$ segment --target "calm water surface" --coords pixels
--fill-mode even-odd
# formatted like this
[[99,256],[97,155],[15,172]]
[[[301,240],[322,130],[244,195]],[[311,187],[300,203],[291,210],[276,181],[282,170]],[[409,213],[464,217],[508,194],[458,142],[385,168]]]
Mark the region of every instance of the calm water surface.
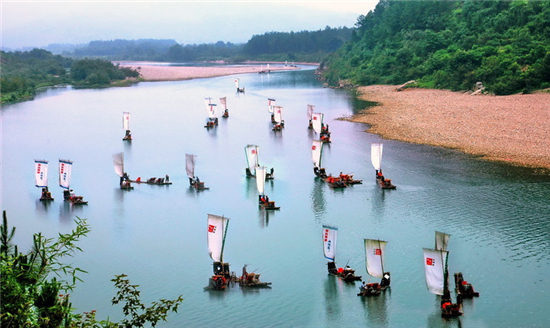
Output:
[[[550,284],[550,176],[535,175],[532,171],[481,161],[450,150],[390,141],[363,132],[366,126],[336,119],[353,114],[354,101],[345,91],[322,88],[311,70],[307,71],[238,75],[248,93],[236,96],[232,76],[174,82],[141,83],[133,87],[96,90],[51,89],[32,101],[3,107],[2,112],[2,208],[7,210],[11,225],[17,226],[16,242],[29,248],[32,233],[42,232],[50,236],[73,229],[75,216],[87,218],[93,231],[80,244],[85,251],[69,261],[89,271],[71,297],[78,311],[98,310],[98,318],[120,319],[121,310],[109,304],[114,292],[110,279],[116,274],[127,273],[132,282],[140,285],[144,301],[183,295],[185,299],[178,313],[170,315],[165,327],[360,327],[549,327],[548,312]],[[440,319],[438,298],[426,290],[423,270],[422,247],[434,247],[434,229],[450,233],[450,272],[462,271],[481,293],[481,297],[464,303],[464,316],[453,321]],[[362,299],[356,296],[359,284],[349,285],[327,275],[320,234],[322,223],[339,227],[336,263],[351,266],[366,279],[362,238],[387,239],[386,268],[392,272],[392,290],[379,298]],[[273,283],[272,290],[243,290],[237,287],[225,292],[203,291],[212,270],[206,247],[206,213],[230,216],[224,257],[238,273],[243,264],[262,273],[262,279]],[[312,133],[307,129],[306,104],[315,104],[317,110],[323,112],[332,132],[332,144],[324,149],[323,165],[329,173],[352,172],[365,183],[337,192],[314,178],[310,156]],[[282,207],[279,212],[267,213],[258,210],[255,180],[245,178],[244,146],[249,143],[260,145],[260,163],[275,168],[276,180],[266,185],[266,193]],[[169,175],[174,184],[169,187],[138,185],[130,192],[120,191],[112,165],[112,153],[124,151],[126,170],[132,178]],[[72,207],[62,201],[62,190],[57,185],[57,159],[64,158],[74,160],[72,187],[90,202],[86,207]],[[216,98],[226,96],[231,117],[209,132],[203,128],[206,115],[202,98],[210,96]],[[370,142],[384,142],[383,172],[399,187],[394,191],[382,191],[375,185],[370,158]],[[49,184],[56,201],[47,206],[39,202],[40,190],[34,186],[33,159],[50,160]],[[189,189],[184,164],[185,152],[198,154],[196,173],[211,189],[198,194]],[[266,98],[272,97],[284,108],[285,130],[277,134],[271,131]],[[122,143],[121,112],[131,111],[132,144]]]

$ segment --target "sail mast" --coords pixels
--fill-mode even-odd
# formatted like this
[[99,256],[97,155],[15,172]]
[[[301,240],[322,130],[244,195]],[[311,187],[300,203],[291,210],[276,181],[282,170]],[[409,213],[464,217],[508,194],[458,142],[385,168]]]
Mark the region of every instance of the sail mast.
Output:
[[[447,250],[445,257],[445,262],[443,270],[444,273],[443,278],[444,279],[443,284],[443,294],[444,298],[446,296],[450,298],[450,293],[448,283],[448,257],[449,253]],[[441,258],[443,262],[443,250],[440,250]]]
[[225,225],[223,238],[222,241],[222,246],[220,256],[220,262],[223,263],[223,253],[225,241],[227,230],[229,220],[226,220],[224,216],[222,214],[222,229],[223,227],[225,222],[227,222]]
[[379,238],[377,241],[378,242],[378,246],[380,250],[380,259],[382,272],[382,276],[384,276],[384,272],[383,255],[382,250]]

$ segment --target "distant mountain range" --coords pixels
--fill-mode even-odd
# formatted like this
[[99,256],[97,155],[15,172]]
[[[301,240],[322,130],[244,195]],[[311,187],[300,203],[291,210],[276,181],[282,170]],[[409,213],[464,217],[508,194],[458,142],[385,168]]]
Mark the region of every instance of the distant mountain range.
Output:
[[314,31],[286,32],[271,32],[253,36],[247,43],[237,44],[222,41],[206,44],[180,44],[172,39],[147,39],[129,40],[121,39],[102,41],[92,41],[87,44],[52,44],[44,48],[52,53],[74,58],[92,57],[113,60],[181,61],[215,60],[240,61],[248,59],[265,60],[314,61],[320,61],[329,53],[334,51],[351,38],[352,29],[346,27],[336,28],[327,27],[325,29]]

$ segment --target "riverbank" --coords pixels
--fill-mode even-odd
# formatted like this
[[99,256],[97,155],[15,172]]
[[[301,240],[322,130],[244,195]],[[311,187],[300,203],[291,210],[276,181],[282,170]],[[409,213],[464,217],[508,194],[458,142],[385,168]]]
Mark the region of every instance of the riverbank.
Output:
[[351,121],[370,124],[368,132],[378,134],[385,138],[414,143],[425,144],[456,149],[489,160],[505,162],[514,165],[538,168],[544,168],[548,173],[550,165],[550,93],[543,93],[502,96],[482,95],[472,96],[468,94],[443,90],[421,89],[411,88],[396,92],[396,86],[376,85],[357,88],[361,99],[378,103],[378,105],[368,108],[348,119]]
[[[137,62],[130,63],[120,63],[119,66],[133,69],[138,71],[142,79],[146,81],[165,81],[186,80],[196,78],[204,78],[237,74],[252,73],[256,73],[267,70],[265,65],[250,65],[210,66],[170,66],[152,65],[146,62],[141,63]],[[296,67],[270,66],[269,71],[291,70],[300,69]]]

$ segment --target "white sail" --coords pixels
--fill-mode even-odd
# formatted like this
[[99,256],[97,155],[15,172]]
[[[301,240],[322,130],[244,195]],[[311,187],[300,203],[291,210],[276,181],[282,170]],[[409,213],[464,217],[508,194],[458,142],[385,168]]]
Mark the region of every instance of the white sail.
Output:
[[223,253],[225,234],[229,220],[230,219],[225,217],[209,214],[208,213],[207,226],[207,242],[209,254],[212,259],[216,262],[223,262]]
[[204,100],[205,106],[207,113],[210,110],[210,106],[209,106],[211,102],[211,97],[205,97]]
[[436,231],[435,232],[435,249],[437,250],[441,250],[445,251],[447,250],[447,246],[450,238],[450,235],[442,232]]
[[66,160],[61,160],[60,158],[59,163],[59,186],[65,189],[69,189],[70,188],[70,184],[72,171],[72,161]]
[[212,103],[211,97],[205,97],[204,99],[205,107],[208,117],[211,117],[212,107],[211,105]]
[[308,104],[307,107],[307,116],[308,120],[311,120],[312,119],[312,115],[314,110],[314,108],[316,106]]
[[223,105],[223,109],[226,110],[227,108],[227,104],[226,97],[221,97],[223,98],[219,98],[221,106],[222,105]]
[[193,178],[194,176],[195,161],[196,155],[190,154],[186,154],[186,172],[189,178]]
[[126,130],[130,130],[129,125],[130,117],[130,113],[128,112],[123,112],[123,129]]
[[312,113],[312,125],[315,132],[319,134],[321,133],[322,124],[323,120],[323,114],[321,113]]
[[384,273],[384,265],[385,249],[387,242],[378,240],[368,239],[364,239],[365,250],[366,260],[366,267],[368,274],[374,277],[382,278]]
[[374,143],[372,144],[371,145],[371,160],[372,164],[376,170],[380,170],[382,158],[383,144],[379,143]]
[[48,171],[48,161],[44,160],[35,160],[35,183],[36,187],[47,187],[48,183],[47,181]]
[[118,153],[113,155],[113,159],[114,169],[115,173],[121,177],[123,176],[124,172],[124,157],[123,153]]
[[432,293],[438,295],[443,295],[444,289],[444,277],[445,263],[447,255],[447,251],[438,250],[430,249],[423,249],[424,255],[424,261],[426,282],[428,290]]
[[338,229],[334,227],[323,225],[323,230],[322,234],[323,242],[323,247],[324,257],[330,261],[334,261],[335,259],[336,248],[337,236]]
[[282,121],[282,106],[273,106],[274,114],[274,119],[279,125]]
[[251,174],[255,174],[256,167],[259,166],[258,157],[259,153],[258,155],[259,147],[256,145],[252,145],[250,144],[245,147],[245,151],[248,167],[250,171]]
[[216,104],[212,102],[210,97],[205,97],[204,100],[206,108],[207,113],[209,118],[215,118],[215,108]]
[[263,167],[256,167],[256,181],[258,193],[261,195],[264,195],[265,184],[266,168],[262,166]]
[[268,111],[271,113],[273,113],[273,110],[274,104],[276,100],[271,98],[268,98]]
[[313,140],[312,147],[312,160],[315,168],[316,167],[321,168],[321,160],[323,143],[319,140]]

